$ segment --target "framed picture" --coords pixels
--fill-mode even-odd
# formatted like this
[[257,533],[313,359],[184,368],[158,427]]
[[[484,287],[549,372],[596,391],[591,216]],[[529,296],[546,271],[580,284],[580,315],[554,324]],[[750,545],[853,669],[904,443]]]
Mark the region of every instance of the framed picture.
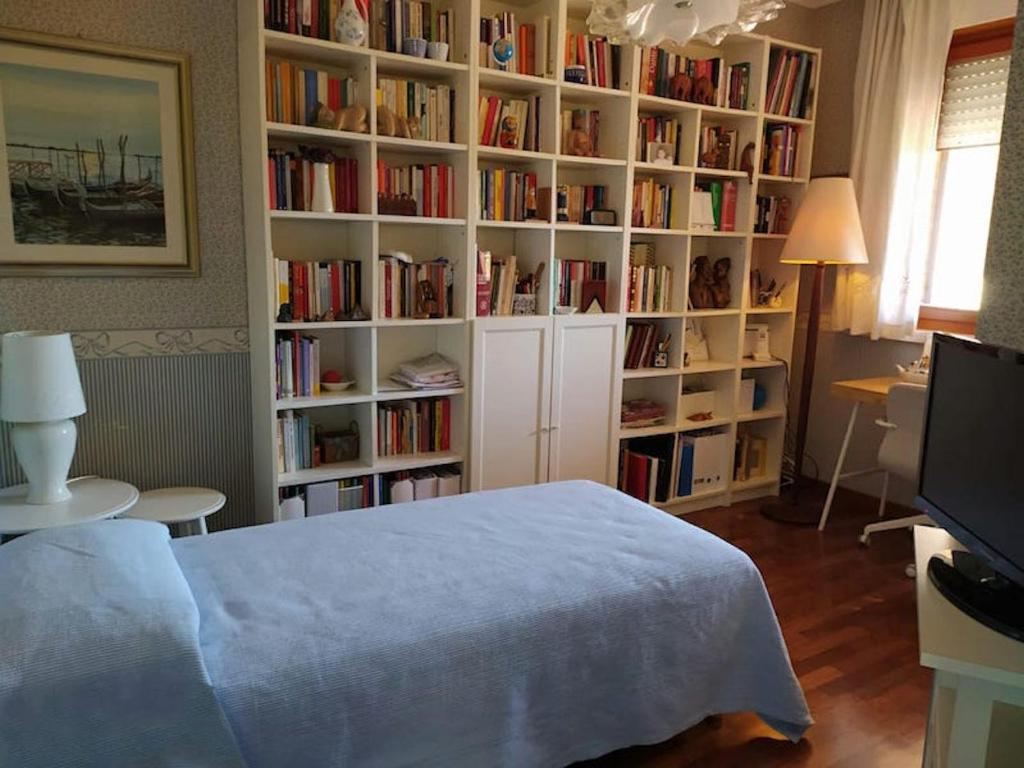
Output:
[[97,276],[198,275],[199,264],[189,65],[186,55],[136,49],[0,28],[0,274]]
[[670,166],[675,164],[675,148],[672,143],[658,142],[647,142],[647,157],[649,162],[661,165],[666,165]]

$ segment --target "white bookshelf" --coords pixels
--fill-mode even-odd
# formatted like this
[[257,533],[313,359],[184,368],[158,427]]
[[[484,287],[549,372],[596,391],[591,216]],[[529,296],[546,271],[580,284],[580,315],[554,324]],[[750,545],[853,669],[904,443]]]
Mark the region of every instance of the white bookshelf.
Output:
[[[527,22],[552,17],[551,63],[563,61],[565,30],[584,31],[589,3],[576,0],[475,0],[438,4],[455,8],[456,36],[448,63],[264,30],[262,2],[245,0],[239,4],[240,89],[250,321],[254,458],[258,520],[275,520],[279,487],[438,465],[461,465],[465,485],[474,430],[469,410],[476,247],[516,255],[524,272],[546,264],[546,275],[538,296],[538,315],[552,316],[556,293],[555,258],[583,258],[608,262],[607,311],[627,319],[653,320],[674,336],[670,368],[616,371],[625,399],[650,391],[676,395],[687,381],[707,377],[733,400],[711,423],[687,423],[673,406],[670,423],[647,430],[618,430],[614,442],[634,436],[683,432],[712,424],[735,435],[741,424],[763,430],[770,441],[769,477],[729,483],[716,493],[671,500],[666,506],[676,513],[777,492],[784,440],[786,375],[791,354],[799,271],[776,263],[785,236],[752,234],[756,193],[773,189],[798,201],[807,181],[815,121],[771,116],[763,110],[770,48],[775,45],[810,52],[820,60],[820,51],[751,34],[729,38],[720,49],[694,45],[682,49],[691,56],[752,62],[752,102],[748,111],[705,106],[638,94],[639,50],[624,48],[618,91],[563,82],[559,65],[551,77],[517,75],[483,67],[476,57],[480,16],[508,10]],[[357,79],[358,102],[372,107],[378,74],[449,84],[456,89],[455,144],[377,137],[375,109],[370,108],[370,132],[364,135],[266,121],[264,67],[267,56],[316,65]],[[435,349],[459,362],[465,387],[445,393],[452,399],[452,450],[444,453],[393,458],[376,456],[376,409],[380,403],[420,393],[395,393],[381,385],[397,362]],[[540,187],[567,184],[605,184],[618,222],[612,227],[550,221],[483,221],[477,209],[478,169],[482,168],[535,170]],[[267,147],[293,147],[300,143],[331,148],[359,160],[359,214],[330,214],[269,210]],[[272,268],[273,257],[318,260],[361,259],[367,322],[277,323]],[[449,256],[455,267],[455,318],[429,321],[383,319],[376,305],[378,252],[401,247],[418,257]],[[334,424],[354,420],[360,425],[361,451],[359,460],[283,474],[276,471],[275,418],[285,408],[304,409]],[[455,167],[455,219],[379,215],[377,211],[376,164],[378,159],[412,163],[442,160]],[[297,329],[317,335],[326,358],[342,360],[358,381],[351,392],[279,402],[274,396],[274,331]],[[541,152],[529,152],[477,146],[477,101],[480,94],[541,96]],[[624,314],[629,244],[634,241],[655,243],[658,263],[672,266],[675,289],[670,312]],[[736,233],[696,233],[690,228],[690,189],[701,178],[729,178],[740,184]],[[687,277],[691,260],[702,253],[732,257],[732,304],[727,310],[686,311]],[[680,165],[665,167],[635,161],[635,122],[640,114],[675,115],[683,121],[686,149]],[[753,181],[740,172],[697,168],[698,127],[704,123],[738,128],[741,148],[748,140],[756,142]],[[675,212],[670,230],[638,229],[630,226],[633,179],[653,176],[676,187]],[[558,114],[569,105],[601,109],[601,158],[580,158],[560,154]],[[802,129],[797,178],[776,178],[759,174],[763,129],[768,122],[788,122]],[[749,273],[758,264],[788,282],[783,309],[749,309]],[[741,359],[742,332],[749,321],[770,324],[777,362],[769,365]],[[681,351],[686,321],[699,320],[712,340],[712,360],[683,368]],[[746,374],[764,379],[773,407],[749,416],[735,413],[740,377]],[[529,323],[532,318],[489,318],[488,323]]]

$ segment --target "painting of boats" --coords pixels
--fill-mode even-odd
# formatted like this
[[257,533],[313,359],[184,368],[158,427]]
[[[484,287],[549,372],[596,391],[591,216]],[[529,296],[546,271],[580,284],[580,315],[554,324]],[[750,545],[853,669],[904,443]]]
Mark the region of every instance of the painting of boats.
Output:
[[193,181],[191,175],[191,137],[173,129],[192,126],[181,118],[190,114],[179,89],[188,79],[182,76],[183,62],[172,56],[173,65],[167,74],[150,66],[136,50],[123,62],[123,76],[110,66],[114,52],[66,51],[5,45],[0,34],[0,128],[3,134],[0,179],[10,200],[9,213],[0,210],[0,248],[0,262],[44,263],[157,266],[186,266],[194,272],[196,243]]

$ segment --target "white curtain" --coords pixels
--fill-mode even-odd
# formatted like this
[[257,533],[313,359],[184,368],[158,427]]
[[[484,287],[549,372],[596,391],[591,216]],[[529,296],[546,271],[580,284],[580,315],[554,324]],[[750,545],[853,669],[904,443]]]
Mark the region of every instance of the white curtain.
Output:
[[937,168],[935,141],[947,53],[952,33],[951,0],[866,0],[854,92],[854,120],[851,174],[857,193],[870,263],[864,267],[839,269],[833,309],[833,328],[873,337],[904,338],[912,335],[926,280]]

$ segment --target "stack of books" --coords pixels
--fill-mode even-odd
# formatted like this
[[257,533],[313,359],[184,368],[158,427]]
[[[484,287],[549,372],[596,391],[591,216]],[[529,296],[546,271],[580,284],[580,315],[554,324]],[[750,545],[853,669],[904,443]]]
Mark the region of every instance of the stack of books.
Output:
[[563,110],[560,115],[560,145],[562,154],[570,155],[572,146],[572,131],[581,130],[586,132],[589,138],[592,156],[600,156],[599,148],[600,130],[600,111],[578,108]]
[[325,71],[311,68],[293,62],[268,59],[266,63],[266,119],[270,122],[304,125],[314,125],[318,104],[323,104],[333,109],[356,104],[356,81],[352,78],[340,78]]
[[665,229],[670,227],[672,209],[673,189],[669,184],[660,183],[653,179],[639,179],[634,181],[631,222],[633,227]]
[[451,404],[448,397],[378,403],[377,407],[378,425],[378,456],[410,455],[446,451],[450,450]]
[[515,255],[501,256],[493,256],[491,252],[477,249],[477,295],[476,316],[499,315],[511,315],[514,297],[519,277]]
[[728,232],[735,231],[738,199],[738,184],[734,181],[721,181],[715,180],[698,182],[694,189],[691,228],[695,230],[708,230]]
[[278,333],[275,348],[276,374],[276,395],[278,399],[293,397],[308,397],[320,395],[320,340],[314,337],[304,336],[296,332]]
[[489,146],[515,150],[540,151],[540,96],[530,96],[524,99],[508,99],[493,95],[488,96],[480,95],[478,107],[478,123],[480,130],[478,141],[481,146]]
[[619,489],[624,492],[640,500],[648,503],[668,501],[671,490],[671,478],[673,466],[674,435],[645,438],[635,438],[624,442],[620,450],[619,467]]
[[315,429],[311,424],[307,414],[300,411],[285,410],[278,418],[276,425],[277,465],[278,472],[293,472],[297,470],[311,468],[319,465],[319,452],[315,445]]
[[[403,252],[392,252],[378,257],[378,305],[381,317],[386,319],[405,318],[443,318],[452,316],[454,278],[453,268],[446,257],[424,262],[413,262],[410,256]],[[429,308],[419,305],[422,282],[428,282],[432,289],[434,305]]]
[[671,312],[672,268],[655,264],[653,246],[646,243],[635,243],[630,245],[629,256],[630,265],[627,308],[627,312]]
[[[311,211],[312,207],[314,175],[314,160],[294,152],[281,149],[269,149],[268,156],[269,199],[271,210]],[[327,163],[335,212],[346,213],[358,213],[358,194],[359,190],[358,163],[356,159],[331,156]]]
[[745,481],[767,475],[767,458],[768,442],[766,438],[751,433],[747,430],[742,430],[737,434],[734,467],[734,480],[739,481]]
[[688,100],[695,101],[692,84],[705,77],[710,84],[712,92],[712,106],[725,107],[742,110],[748,109],[750,86],[750,63],[739,63],[728,66],[723,58],[693,59],[657,47],[641,49],[640,76],[639,90],[640,94],[671,98],[677,97],[672,91],[671,81],[676,74],[685,74],[691,78],[691,92]]
[[776,48],[771,51],[769,66],[769,80],[766,104],[769,113],[798,118],[809,118],[813,101],[814,58],[810,53]]
[[[391,201],[410,201],[408,212],[404,208],[397,212],[401,215],[410,215],[449,218],[454,216],[454,169],[446,163],[392,167],[382,160],[377,160],[377,173],[379,204]],[[380,210],[382,214],[390,211]]]
[[621,47],[611,43],[605,38],[567,32],[565,38],[564,66],[568,68],[573,67],[582,67],[585,74],[584,84],[603,88],[620,89],[620,77]]
[[[539,31],[536,23],[519,23],[514,12],[501,12],[491,16],[481,15],[478,42],[478,60],[480,67],[534,76],[549,76],[549,55],[551,28],[551,17],[546,15],[540,17]],[[494,42],[504,40],[512,44],[512,57],[506,62],[499,62],[493,55]]]
[[647,399],[641,398],[622,402],[621,413],[621,427],[629,429],[637,429],[647,427],[656,426],[664,422],[667,410],[665,406]]
[[702,125],[699,134],[699,146],[698,161],[700,167],[730,170],[738,170],[739,145],[738,131],[718,126],[710,126]]
[[[333,40],[337,14],[342,4],[339,0],[264,0],[264,24],[267,29],[325,40]],[[363,19],[368,19],[368,9],[370,0],[355,0]]]
[[660,347],[666,345],[671,339],[659,340],[659,327],[652,322],[629,321],[626,327],[624,369],[630,370],[653,367],[654,356]]
[[800,127],[787,124],[768,123],[765,127],[765,131],[762,172],[770,175],[792,177],[797,175],[797,152],[801,131]]
[[432,2],[417,0],[356,0],[364,3],[369,2],[369,42],[373,48],[394,52],[402,52],[402,43],[405,38],[423,38],[429,41],[447,42],[450,46],[455,40],[454,8],[448,8],[432,12]]
[[396,372],[391,375],[390,380],[404,388],[419,390],[453,389],[462,387],[458,365],[444,356],[437,353],[431,353],[423,357],[402,363]]
[[524,221],[538,218],[537,174],[533,172],[524,172],[501,169],[481,169],[479,173],[479,211],[481,219],[500,221]]
[[381,505],[457,495],[461,492],[461,473],[457,466],[407,471],[402,471],[378,476],[378,498]]
[[778,234],[788,234],[790,224],[789,217],[791,202],[787,196],[759,196],[755,199],[757,208],[754,229],[755,233]]
[[642,162],[656,162],[659,158],[650,154],[649,143],[658,143],[669,144],[673,147],[669,161],[674,165],[679,164],[681,137],[681,123],[678,119],[659,116],[640,116],[638,120],[636,152],[636,160]]
[[379,77],[376,93],[376,103],[389,109],[397,116],[410,121],[415,120],[418,125],[418,139],[451,143],[455,141],[455,123],[452,119],[456,109],[456,95],[454,89],[444,84],[430,84],[402,79],[383,77]]
[[[589,211],[604,209],[607,196],[607,187],[603,185],[558,185],[555,190],[556,221],[580,224],[589,223]],[[539,196],[539,210],[541,214],[541,218],[545,218],[545,211],[549,210],[550,200],[550,188],[541,188]]]
[[306,322],[345,319],[349,317],[360,303],[362,294],[361,271],[361,262],[353,260],[322,262],[290,261],[274,259],[274,267],[276,278],[278,307],[286,306],[292,322]]
[[582,312],[588,310],[593,299],[597,296],[603,307],[607,282],[607,263],[602,261],[566,260],[556,258],[554,264],[557,277],[557,305],[563,307],[575,307]]

